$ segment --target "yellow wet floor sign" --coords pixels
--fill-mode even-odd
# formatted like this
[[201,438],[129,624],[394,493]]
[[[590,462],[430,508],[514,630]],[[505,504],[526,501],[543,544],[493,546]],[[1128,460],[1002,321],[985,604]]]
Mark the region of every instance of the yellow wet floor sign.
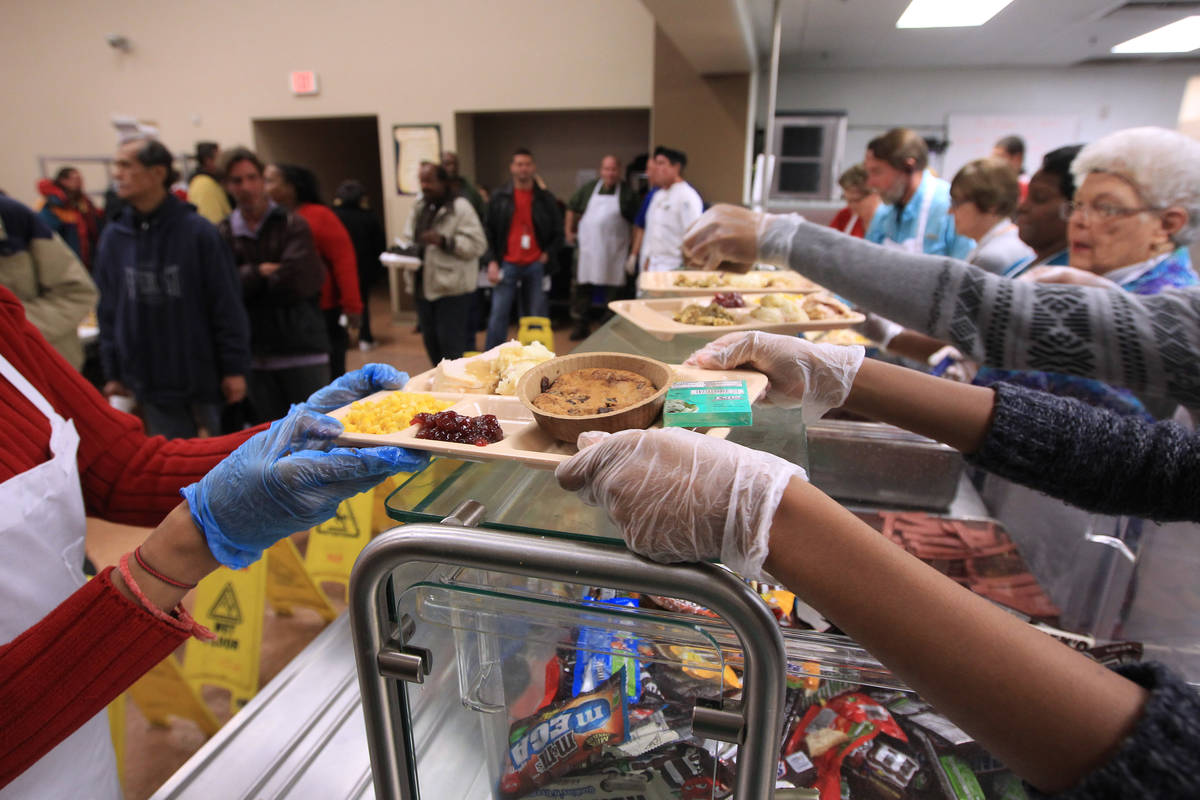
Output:
[[354,496],[340,503],[335,515],[310,531],[304,564],[309,575],[317,582],[329,581],[347,585],[354,561],[373,535],[373,518],[375,499],[375,489]]
[[145,718],[152,724],[162,726],[168,725],[172,716],[193,720],[204,734],[212,735],[219,729],[220,723],[202,699],[196,688],[189,684],[179,663],[173,655],[168,655],[130,687],[128,694]]
[[124,757],[126,741],[126,693],[121,693],[117,698],[110,702],[107,708],[110,728],[110,735],[113,745],[119,782],[124,786]]
[[315,609],[328,623],[338,615],[324,592],[306,569],[297,549],[290,539],[285,538],[273,545],[266,553],[268,572],[266,590],[267,599],[276,613],[282,616],[290,616],[295,605]]
[[187,641],[183,674],[193,686],[210,684],[228,688],[232,693],[235,707],[242,705],[254,696],[258,688],[267,570],[266,564],[261,559],[248,567],[237,571],[222,567],[202,580],[196,590],[194,618],[217,634],[217,640],[205,643],[193,638]]

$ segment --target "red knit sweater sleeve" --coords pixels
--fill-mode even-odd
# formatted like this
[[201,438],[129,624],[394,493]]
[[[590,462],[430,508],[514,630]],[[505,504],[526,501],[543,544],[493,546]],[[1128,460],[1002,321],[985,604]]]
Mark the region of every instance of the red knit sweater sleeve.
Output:
[[[69,363],[62,359],[26,319],[20,301],[9,291],[0,286],[0,353],[45,397],[60,415],[73,421],[81,439],[77,457],[86,509],[90,515],[128,524],[151,526],[158,524],[168,511],[180,502],[179,489],[199,479],[255,431],[248,431],[221,437],[172,440],[147,436],[138,418],[115,410]],[[0,450],[0,482],[49,459],[49,424],[44,415],[8,381],[0,379],[0,441],[8,441]]]
[[42,620],[0,649],[0,789],[11,781],[109,703],[137,679],[186,640],[187,633],[151,616],[144,608],[123,596],[111,581],[111,566],[70,596]]
[[323,309],[341,308],[348,313],[360,314],[363,308],[358,279],[356,254],[348,232],[332,210],[322,205],[309,203],[299,207],[298,212],[308,223],[312,231],[316,248],[329,269],[321,292],[320,305]]

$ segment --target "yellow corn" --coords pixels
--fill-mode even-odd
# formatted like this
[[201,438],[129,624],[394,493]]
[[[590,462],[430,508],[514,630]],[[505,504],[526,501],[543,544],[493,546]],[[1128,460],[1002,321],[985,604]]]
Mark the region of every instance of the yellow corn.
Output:
[[436,413],[453,405],[452,401],[439,400],[427,394],[401,391],[396,391],[379,400],[355,402],[341,421],[347,433],[385,434],[400,431],[410,426],[412,418],[418,413]]

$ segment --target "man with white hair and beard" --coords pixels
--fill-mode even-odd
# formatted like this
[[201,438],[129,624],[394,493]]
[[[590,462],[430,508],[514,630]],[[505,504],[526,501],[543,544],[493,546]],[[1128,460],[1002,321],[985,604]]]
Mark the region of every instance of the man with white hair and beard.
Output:
[[896,127],[868,144],[863,164],[868,174],[867,185],[878,192],[884,203],[877,211],[867,230],[865,240],[905,252],[949,256],[962,259],[974,248],[974,241],[956,233],[953,218],[949,215],[950,197],[948,182],[934,176],[928,169],[928,149],[923,139],[913,130]]

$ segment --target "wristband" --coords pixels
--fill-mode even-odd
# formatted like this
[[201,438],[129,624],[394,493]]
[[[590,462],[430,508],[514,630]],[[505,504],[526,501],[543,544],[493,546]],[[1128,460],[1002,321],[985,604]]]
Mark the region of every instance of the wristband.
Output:
[[212,641],[217,638],[215,633],[196,622],[181,604],[177,604],[173,610],[173,614],[167,614],[157,607],[144,593],[133,577],[129,567],[130,553],[125,553],[121,558],[119,564],[119,571],[127,586],[141,605],[154,617],[177,629],[188,633],[203,641]]
[[134,557],[139,566],[150,575],[164,583],[177,588],[188,590],[195,588],[195,583],[189,584],[178,581],[163,574],[152,567],[146,562],[140,552],[141,545],[133,551]]

